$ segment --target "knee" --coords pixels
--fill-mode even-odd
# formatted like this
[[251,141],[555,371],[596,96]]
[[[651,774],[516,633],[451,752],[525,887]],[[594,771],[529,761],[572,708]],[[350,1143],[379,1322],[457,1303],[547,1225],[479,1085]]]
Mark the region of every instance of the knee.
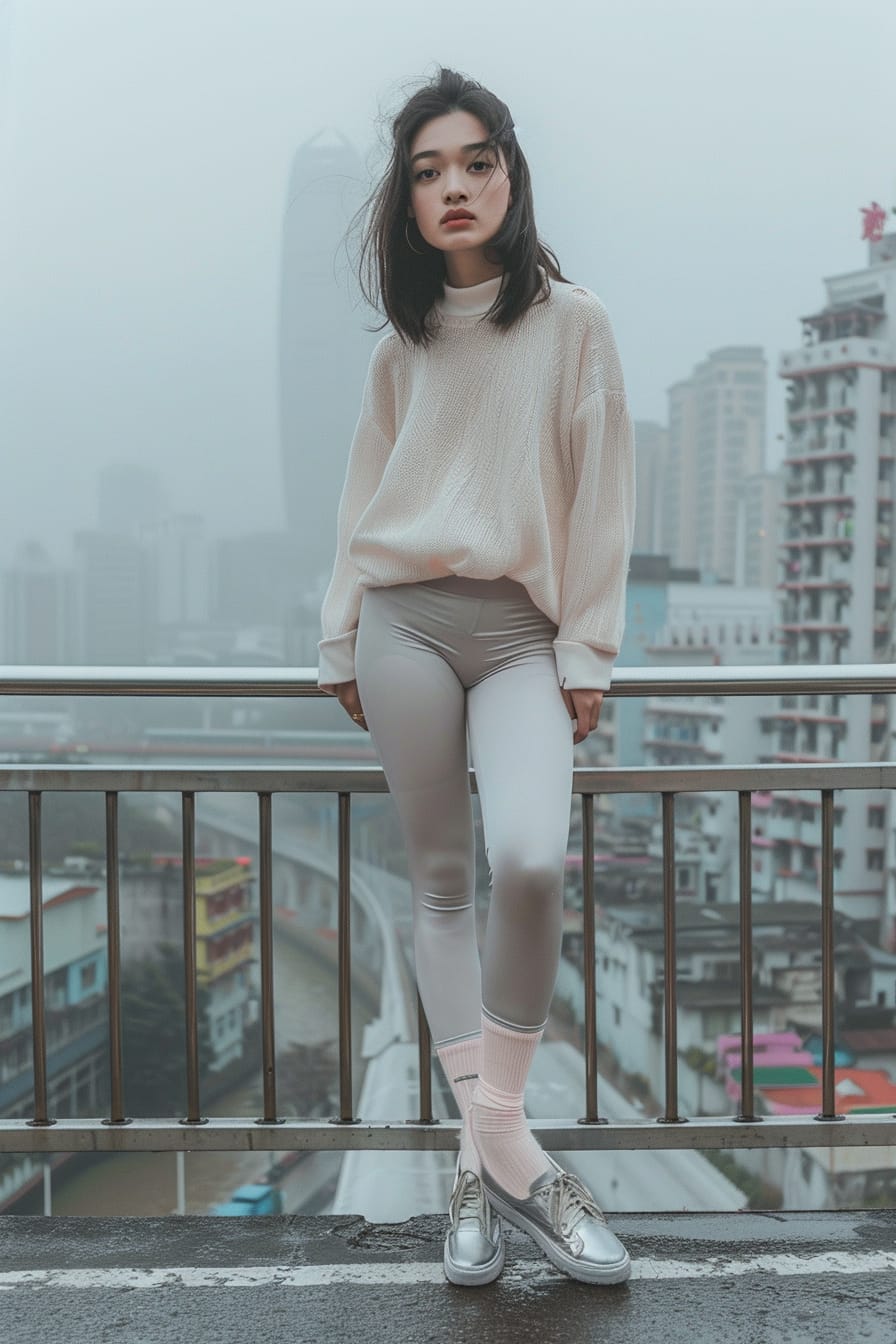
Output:
[[413,888],[416,893],[435,894],[436,899],[448,901],[459,899],[457,893],[466,893],[467,900],[472,896],[474,875],[473,856],[465,854],[461,847],[440,843],[434,843],[411,865],[410,872]]
[[512,851],[496,855],[491,865],[491,885],[520,899],[539,901],[562,900],[565,859],[565,853],[558,857],[549,857]]

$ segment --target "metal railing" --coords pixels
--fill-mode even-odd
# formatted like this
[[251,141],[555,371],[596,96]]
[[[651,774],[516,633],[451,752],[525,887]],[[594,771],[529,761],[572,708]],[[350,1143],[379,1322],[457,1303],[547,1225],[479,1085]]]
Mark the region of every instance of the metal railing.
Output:
[[[291,1150],[295,1149],[454,1150],[459,1122],[442,1122],[431,1114],[431,1040],[419,998],[419,1117],[374,1124],[352,1114],[350,809],[353,794],[388,792],[381,766],[276,768],[126,768],[84,765],[58,767],[0,766],[0,789],[28,793],[34,1117],[0,1120],[0,1152]],[[835,1018],[833,853],[833,790],[896,787],[896,764],[835,763],[627,768],[574,768],[573,792],[582,803],[585,1094],[583,1116],[532,1122],[533,1134],[551,1149],[653,1149],[876,1145],[894,1142],[893,1114],[836,1114],[834,1060]],[[821,917],[822,1111],[814,1117],[757,1115],[753,1079],[753,1003],[751,889],[751,794],[774,789],[821,790]],[[662,802],[664,1113],[657,1118],[612,1123],[598,1113],[594,853],[594,796],[600,793],[660,793]],[[339,1114],[330,1121],[278,1116],[273,983],[272,795],[301,792],[338,794],[338,916]],[[47,790],[105,793],[110,1115],[96,1118],[54,1118],[48,1112],[41,848],[42,796]],[[123,1095],[118,797],[123,790],[181,794],[187,1115],[179,1120],[127,1117]],[[739,1109],[734,1116],[688,1117],[679,1112],[678,1091],[674,801],[677,793],[736,791],[739,803],[739,931],[742,1076]],[[254,1119],[202,1116],[198,1044],[195,809],[196,792],[255,793],[258,799],[261,1017],[263,1116]],[[0,667],[0,695],[321,696],[315,670],[110,668]],[[867,664],[836,667],[790,666],[617,669],[608,696],[847,694],[890,693],[896,686],[896,664]]]

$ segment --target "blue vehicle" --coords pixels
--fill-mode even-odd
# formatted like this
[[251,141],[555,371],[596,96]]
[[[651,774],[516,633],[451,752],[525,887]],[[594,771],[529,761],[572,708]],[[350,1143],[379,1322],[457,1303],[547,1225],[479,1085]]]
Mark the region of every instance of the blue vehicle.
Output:
[[278,1213],[283,1211],[282,1195],[279,1188],[265,1184],[246,1184],[234,1190],[229,1201],[215,1205],[211,1209],[212,1214],[227,1216],[241,1216]]

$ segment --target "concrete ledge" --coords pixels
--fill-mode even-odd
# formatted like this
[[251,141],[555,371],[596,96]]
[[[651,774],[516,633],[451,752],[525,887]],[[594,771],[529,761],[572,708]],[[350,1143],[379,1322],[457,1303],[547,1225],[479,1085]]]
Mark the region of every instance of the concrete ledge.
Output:
[[[627,1214],[609,1220],[632,1254],[633,1276],[625,1286],[598,1288],[574,1282],[555,1269],[526,1235],[507,1226],[507,1263],[498,1281],[482,1289],[456,1288],[445,1281],[441,1264],[446,1218],[426,1215],[399,1224],[373,1225],[360,1218],[319,1216],[118,1218],[4,1216],[0,1221],[0,1339],[42,1344],[50,1337],[72,1344],[89,1344],[126,1334],[141,1344],[186,1337],[196,1344],[279,1340],[414,1344],[437,1339],[502,1344],[528,1337],[571,1344],[605,1338],[616,1344],[705,1340],[730,1344],[824,1344],[848,1338],[891,1344],[896,1338],[896,1210],[832,1213]],[[64,1334],[47,1323],[65,1312]]]

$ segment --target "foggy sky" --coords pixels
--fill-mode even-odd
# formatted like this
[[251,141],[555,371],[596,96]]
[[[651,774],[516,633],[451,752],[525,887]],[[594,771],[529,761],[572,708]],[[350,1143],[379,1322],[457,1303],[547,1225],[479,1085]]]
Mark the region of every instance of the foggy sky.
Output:
[[[556,251],[565,275],[601,295],[613,320],[634,417],[666,421],[666,389],[719,345],[760,344],[769,360],[768,467],[780,460],[785,384],[775,375],[779,353],[800,344],[799,318],[823,305],[823,276],[864,268],[868,245],[860,240],[860,206],[896,204],[892,94],[896,6],[885,0],[850,5],[823,0],[574,2],[558,0],[530,22],[528,8],[498,0],[457,0],[426,15],[418,2],[321,6],[269,0],[0,0],[0,501],[0,565],[26,537],[44,541],[55,560],[66,560],[70,533],[95,523],[96,468],[118,458],[156,462],[181,509],[204,514],[211,534],[282,526],[277,404],[277,295],[285,182],[296,146],[324,126],[339,127],[372,170],[378,161],[380,124],[442,62],[492,87],[509,104],[532,174],[539,235]],[[334,266],[353,284],[340,238],[333,238]],[[333,382],[332,397],[358,401],[361,389]]]

